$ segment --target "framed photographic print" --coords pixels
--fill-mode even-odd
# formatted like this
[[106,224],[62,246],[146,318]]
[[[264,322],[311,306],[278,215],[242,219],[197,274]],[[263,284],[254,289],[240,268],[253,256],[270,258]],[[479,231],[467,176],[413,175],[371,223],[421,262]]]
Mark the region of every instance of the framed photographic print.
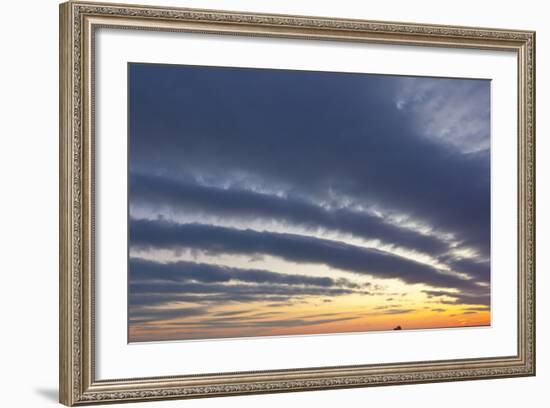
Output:
[[60,401],[68,405],[308,390],[535,375],[535,32],[127,5],[70,2],[60,5]]

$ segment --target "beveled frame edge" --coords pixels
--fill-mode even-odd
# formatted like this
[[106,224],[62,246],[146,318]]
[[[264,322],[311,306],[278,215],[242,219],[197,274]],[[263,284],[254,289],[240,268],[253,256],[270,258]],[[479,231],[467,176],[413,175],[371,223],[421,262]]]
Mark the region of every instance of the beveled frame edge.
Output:
[[[60,402],[70,405],[295,391],[507,377],[535,375],[535,32],[528,31],[294,16],[132,5],[72,2],[60,4],[60,179],[60,240],[59,244],[60,286],[59,312],[60,316],[59,366]],[[94,198],[93,162],[93,29],[104,26],[140,29],[297,38],[371,42],[516,51],[518,58],[518,352],[515,356],[390,364],[366,365],[203,375],[103,380],[99,381],[94,378],[93,264]]]

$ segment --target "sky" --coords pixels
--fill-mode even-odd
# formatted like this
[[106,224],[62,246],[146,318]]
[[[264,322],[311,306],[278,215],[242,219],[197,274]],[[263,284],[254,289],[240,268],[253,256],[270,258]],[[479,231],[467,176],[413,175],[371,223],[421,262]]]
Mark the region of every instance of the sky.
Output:
[[130,342],[380,331],[490,325],[490,80],[417,77],[367,74],[131,63],[128,67],[129,89],[129,190],[128,329]]

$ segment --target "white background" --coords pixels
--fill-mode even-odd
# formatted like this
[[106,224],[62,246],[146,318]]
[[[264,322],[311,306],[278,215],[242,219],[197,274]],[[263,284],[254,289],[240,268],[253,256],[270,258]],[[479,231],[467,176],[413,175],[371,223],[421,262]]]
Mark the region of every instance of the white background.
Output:
[[[0,355],[3,390],[1,406],[54,406],[57,398],[57,239],[57,165],[58,159],[57,118],[58,21],[56,0],[29,0],[21,3],[5,3],[3,10],[4,20],[0,26],[2,42],[0,88],[1,117],[0,122],[0,167],[2,194],[0,205],[1,272],[3,277],[0,300],[2,323]],[[550,242],[550,219],[544,208],[550,207],[550,190],[545,178],[550,172],[550,162],[542,159],[550,150],[550,143],[544,135],[550,133],[550,121],[541,113],[549,110],[548,79],[542,73],[550,71],[550,56],[546,52],[550,35],[544,2],[524,0],[521,4],[501,1],[484,2],[464,0],[458,3],[431,1],[411,1],[359,2],[348,0],[333,2],[294,0],[259,2],[240,0],[164,1],[158,0],[157,4],[173,4],[183,6],[403,21],[529,29],[537,30],[538,51],[537,64],[538,144],[537,239],[539,251],[537,266],[538,306],[538,376],[534,378],[513,379],[285,394],[152,403],[143,406],[231,407],[280,406],[281,404],[331,406],[344,403],[350,406],[376,405],[381,404],[434,407],[444,403],[446,407],[482,406],[544,406],[543,387],[550,382],[550,360],[544,346],[550,343],[550,330],[543,320],[550,301],[542,292],[549,282],[548,274],[543,273],[550,267],[550,257],[543,247]]]
[[[516,185],[509,180],[516,180],[517,134],[517,60],[514,53],[508,52],[396,46],[318,41],[170,33],[108,29],[102,29],[97,33],[96,54],[96,146],[97,192],[96,243],[96,341],[96,373],[99,379],[143,377],[206,373],[418,361],[515,355],[517,348],[517,299],[517,258]],[[127,344],[127,247],[126,198],[127,170],[126,156],[127,148],[127,62],[138,62],[319,70],[338,72],[361,72],[471,78],[491,78],[492,152],[492,248],[491,281],[491,327],[363,333],[333,335],[264,337],[218,341],[194,341]],[[401,60],[408,60],[406,68]]]

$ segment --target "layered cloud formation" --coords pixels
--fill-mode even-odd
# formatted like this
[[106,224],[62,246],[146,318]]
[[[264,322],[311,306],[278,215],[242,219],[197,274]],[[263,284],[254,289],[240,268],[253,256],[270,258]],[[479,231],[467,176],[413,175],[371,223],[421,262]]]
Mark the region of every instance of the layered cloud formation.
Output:
[[405,328],[489,324],[490,283],[490,81],[255,69],[129,64],[129,94],[129,324],[131,341],[375,330],[400,325]]

